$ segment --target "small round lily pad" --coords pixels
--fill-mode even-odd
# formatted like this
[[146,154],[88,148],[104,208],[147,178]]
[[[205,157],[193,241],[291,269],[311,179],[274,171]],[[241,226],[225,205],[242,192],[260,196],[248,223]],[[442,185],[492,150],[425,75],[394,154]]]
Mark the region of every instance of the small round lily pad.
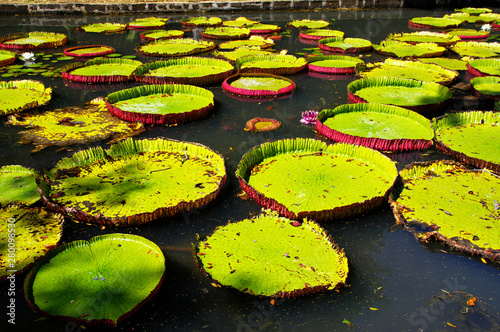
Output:
[[257,132],[270,131],[277,129],[281,126],[281,122],[278,121],[274,119],[256,117],[246,122],[246,130],[248,130],[253,132]]

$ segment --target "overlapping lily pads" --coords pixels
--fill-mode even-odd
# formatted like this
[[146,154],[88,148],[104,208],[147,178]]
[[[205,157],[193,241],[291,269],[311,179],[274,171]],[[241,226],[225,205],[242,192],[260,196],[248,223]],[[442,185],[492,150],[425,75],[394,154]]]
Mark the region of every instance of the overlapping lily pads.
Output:
[[468,170],[456,163],[448,161],[437,161],[411,164],[399,173],[404,183],[394,191],[391,203],[397,222],[405,225],[407,229],[413,232],[420,241],[428,242],[431,238],[443,242],[456,249],[464,252],[489,258],[494,261],[500,260],[500,236],[498,230],[498,224],[500,220],[500,211],[498,207],[498,189],[500,185],[500,178],[485,170],[481,171],[474,171]]
[[108,109],[114,115],[124,120],[133,122],[137,121],[149,124],[155,124],[170,125],[195,120],[208,115],[214,106],[214,95],[211,91],[192,85],[165,84],[161,85],[150,85],[140,86],[111,93],[107,96],[106,101]]
[[318,45],[320,49],[331,52],[338,53],[361,53],[371,51],[373,44],[368,40],[360,38],[345,38],[333,37],[331,38],[326,38],[319,40]]
[[110,46],[100,45],[86,45],[82,46],[78,46],[64,49],[64,54],[68,56],[77,57],[89,57],[104,56],[115,52],[114,48]]
[[293,81],[284,77],[276,75],[259,73],[240,73],[229,77],[223,82],[222,87],[224,90],[236,95],[247,97],[256,97],[260,98],[265,97],[278,96],[287,94],[295,90],[296,86]]
[[457,79],[460,74],[456,71],[449,70],[435,64],[427,64],[417,61],[405,61],[388,58],[383,63],[377,63],[358,73],[362,78],[381,77],[401,77],[414,79],[429,82],[433,82],[445,85],[449,85]]
[[148,63],[138,67],[133,73],[137,81],[145,82],[151,84],[182,84],[205,85],[218,83],[223,81],[233,73],[234,69],[233,65],[226,61],[217,59],[207,58],[185,57],[187,58],[173,59],[162,61],[157,61]]
[[[319,225],[306,219],[299,225],[286,218],[280,217],[275,213],[268,211],[256,218],[230,223],[217,229],[213,234],[203,238],[198,238],[193,246],[194,256],[199,267],[218,284],[234,288],[242,292],[253,295],[280,298],[289,298],[339,288],[345,284],[348,273],[348,261],[343,251],[336,246]],[[272,233],[272,240],[268,237]]]
[[458,54],[462,57],[473,57],[484,58],[495,57],[499,56],[500,52],[500,43],[494,42],[485,42],[467,41],[463,41],[457,43],[449,48]]
[[214,55],[219,58],[225,59],[231,62],[236,62],[240,58],[247,56],[269,55],[274,53],[263,49],[257,46],[249,47],[245,46],[241,46],[231,51],[214,51]]
[[197,41],[193,39],[185,38],[179,38],[177,39],[161,39],[141,44],[137,46],[137,50],[140,54],[152,56],[182,56],[191,55],[212,50],[217,46],[212,42],[202,41]]
[[336,30],[326,29],[309,29],[305,31],[300,31],[299,35],[299,39],[300,38],[308,40],[319,40],[327,38],[344,38],[344,32]]
[[55,249],[36,264],[26,279],[25,284],[26,299],[33,309],[49,317],[89,325],[116,325],[136,311],[156,293],[162,283],[165,273],[165,258],[160,248],[152,242],[137,235],[113,233],[94,237],[90,241],[80,240],[68,243]]
[[257,23],[248,27],[250,30],[251,34],[266,34],[277,33],[281,31],[281,28],[277,25],[273,24],[269,24]]
[[441,56],[447,49],[434,43],[419,43],[414,45],[409,43],[392,40],[386,40],[377,45],[373,45],[373,47],[376,52],[387,56],[403,58],[406,57],[434,57]]
[[352,82],[348,85],[348,96],[349,100],[355,103],[383,103],[403,107],[417,112],[423,114],[431,114],[443,110],[447,107],[452,96],[452,92],[445,86],[435,83],[403,78],[377,77],[357,80]]
[[260,36],[252,35],[249,39],[241,40],[236,40],[224,42],[219,44],[218,48],[223,50],[232,49],[236,49],[242,47],[258,47],[262,49],[273,47],[275,43],[271,39]]
[[113,116],[107,109],[105,102],[102,98],[98,98],[82,106],[72,106],[42,113],[26,114],[22,117],[10,116],[8,124],[25,127],[25,129],[19,133],[20,137],[20,143],[25,144],[34,144],[35,148],[31,152],[37,152],[49,146],[60,146],[62,147],[77,144],[84,144],[109,139],[116,141],[140,134],[145,130],[143,123],[130,123]]
[[69,81],[80,82],[92,84],[99,83],[114,83],[134,80],[133,71],[142,64],[140,61],[129,59],[100,58],[87,61],[83,64],[80,62],[75,62],[63,67],[62,76]]
[[181,20],[182,24],[182,25],[189,26],[200,26],[207,27],[220,25],[222,24],[222,20],[218,17],[208,17],[203,16],[199,17],[194,17],[186,18]]
[[126,24],[114,23],[105,22],[107,23],[96,23],[82,26],[77,29],[81,30],[85,32],[98,33],[106,33],[104,34],[116,33],[126,31],[127,27],[128,26]]
[[149,30],[142,33],[141,34],[141,38],[148,40],[168,39],[175,38],[180,38],[184,37],[184,31],[180,30]]
[[225,26],[238,27],[247,27],[254,24],[261,23],[258,21],[251,20],[245,17],[239,17],[233,20],[223,21],[223,23],[221,23]]
[[301,20],[294,20],[290,22],[287,23],[287,25],[293,27],[303,29],[314,29],[325,28],[329,26],[329,22],[322,20],[317,20],[303,19]]
[[477,76],[500,76],[500,59],[492,58],[485,59],[474,59],[469,61],[467,65],[469,71],[472,75]]
[[8,165],[0,168],[0,188],[2,188],[2,192],[0,194],[0,206],[6,206],[11,204],[28,206],[33,204],[41,198],[37,188],[36,183],[37,172],[35,170],[18,165]]
[[249,56],[238,58],[236,62],[237,69],[242,73],[254,72],[255,73],[266,73],[278,75],[289,75],[297,73],[306,68],[308,62],[303,58],[298,58],[292,55],[280,54],[270,54],[268,55],[263,55]]
[[456,8],[455,11],[458,12],[473,14],[489,13],[492,12],[492,9],[488,8],[467,7],[466,7],[464,8]]
[[[59,243],[62,235],[63,219],[60,214],[56,214],[46,210],[45,208],[35,207],[30,208],[11,205],[0,209],[0,216],[2,220],[0,224],[0,281],[5,280],[6,277],[12,273],[17,274],[24,272],[30,268],[34,262]],[[13,233],[14,237],[8,236]]]
[[500,77],[496,76],[487,76],[483,77],[476,77],[470,80],[470,83],[473,90],[481,96],[485,96],[491,98],[496,99],[500,97]]
[[326,109],[319,112],[316,122],[316,130],[321,134],[335,141],[365,146],[374,149],[386,151],[397,151],[421,149],[428,149],[433,143],[434,133],[429,120],[419,114],[400,107],[380,104],[365,104],[347,104],[339,106],[334,109]]
[[430,63],[435,64],[447,69],[454,71],[467,70],[467,61],[466,61],[459,59],[454,59],[442,57],[434,57],[430,58],[419,58],[419,61],[425,63]]
[[346,217],[372,210],[385,202],[388,194],[397,177],[397,171],[393,162],[377,151],[364,147],[346,144],[327,145],[319,140],[296,138],[265,143],[252,149],[244,155],[237,168],[236,175],[244,191],[260,205],[279,212],[279,214],[291,219],[310,218],[316,220],[327,220]]
[[11,64],[15,62],[16,58],[16,53],[8,51],[2,50],[0,50],[0,66],[3,66]]
[[308,68],[310,71],[329,74],[354,74],[358,70],[362,70],[365,64],[363,60],[356,58],[348,56],[339,56],[334,55],[330,56],[316,56],[307,58]]
[[459,26],[462,22],[461,20],[451,18],[429,17],[416,17],[409,20],[409,26],[416,28],[437,28],[444,29],[455,28]]
[[42,198],[49,207],[87,223],[127,226],[141,224],[194,209],[202,208],[215,199],[226,179],[226,174],[223,157],[201,144],[162,139],[128,140],[113,145],[106,151],[100,147],[83,150],[58,162],[54,168],[47,172],[43,181],[39,184],[42,191]]
[[480,168],[487,168],[500,173],[500,113],[493,112],[471,111],[469,112],[451,113],[439,118],[433,120],[433,125],[436,135],[436,146],[445,153],[450,155],[455,159],[465,163],[473,165]]
[[249,38],[251,30],[249,28],[227,27],[209,27],[200,33],[204,38],[216,39],[231,40],[236,39],[240,39]]
[[62,46],[67,43],[67,37],[65,34],[57,33],[34,31],[35,32],[23,33],[18,33],[4,36],[0,37],[0,47],[8,49],[29,50],[41,49],[48,48],[54,48]]
[[19,81],[0,82],[0,99],[2,102],[0,106],[0,115],[6,115],[42,106],[48,104],[52,96],[52,88],[45,88],[44,84],[40,82],[31,80],[17,80]]
[[457,36],[462,40],[479,39],[481,39],[488,38],[490,35],[488,31],[471,29],[467,29],[463,28],[465,29],[451,29],[446,31],[447,34]]
[[447,46],[452,45],[459,41],[460,41],[460,37],[450,34],[426,31],[418,31],[420,32],[404,33],[394,33],[389,35],[386,40],[392,40],[409,43],[409,44],[428,43],[434,43],[440,46]]
[[139,18],[127,24],[127,28],[130,29],[140,30],[145,29],[157,29],[165,26],[166,22],[168,19],[166,18],[149,17],[145,18]]

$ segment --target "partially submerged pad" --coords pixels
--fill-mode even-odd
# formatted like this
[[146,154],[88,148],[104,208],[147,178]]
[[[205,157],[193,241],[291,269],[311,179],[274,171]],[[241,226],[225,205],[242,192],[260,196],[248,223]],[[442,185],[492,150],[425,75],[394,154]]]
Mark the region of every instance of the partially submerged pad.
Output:
[[145,238],[135,235],[114,233],[94,237],[89,241],[80,240],[71,242],[59,247],[52,251],[36,264],[27,277],[25,283],[25,295],[28,302],[33,309],[51,318],[74,321],[78,324],[91,325],[115,325],[135,312],[157,292],[163,280],[165,272],[165,259],[160,247]]
[[31,50],[49,48],[55,48],[63,45],[67,43],[67,35],[59,33],[44,32],[34,31],[35,32],[24,33],[24,32],[15,34],[7,35],[0,37],[0,47],[2,48],[24,50]]
[[46,88],[41,82],[30,80],[18,80],[20,81],[0,82],[0,99],[2,102],[0,106],[0,115],[6,115],[34,108],[48,104],[52,96],[52,88]]
[[379,104],[347,104],[339,106],[334,109],[324,109],[318,115],[316,123],[316,130],[321,134],[335,141],[365,146],[379,150],[404,151],[404,150],[427,149],[433,144],[434,133],[429,120],[419,114],[406,109],[394,106]]
[[140,54],[152,56],[166,56],[170,57],[177,56],[185,56],[213,50],[216,46],[213,42],[199,41],[187,38],[178,38],[174,39],[163,39],[155,40],[138,45],[136,49]]
[[244,155],[237,168],[236,175],[244,191],[260,205],[279,212],[283,216],[294,219],[310,218],[316,220],[327,220],[346,217],[365,212],[380,206],[384,202],[397,176],[397,171],[393,162],[379,152],[368,148],[347,144],[328,145],[318,140],[297,138],[275,141],[256,146]]
[[47,172],[43,180],[39,184],[44,202],[53,209],[69,215],[83,222],[110,225],[128,226],[141,224],[187,211],[204,207],[217,196],[226,179],[226,172],[223,157],[206,147],[200,144],[164,139],[150,139],[138,140],[129,139],[116,144],[105,150],[100,147],[83,150],[58,162],[54,168]]
[[0,188],[2,188],[2,192],[0,194],[0,206],[6,206],[12,204],[29,206],[37,202],[40,198],[36,183],[37,172],[35,170],[18,165],[8,165],[0,168]]
[[338,248],[319,225],[312,221],[305,220],[297,226],[292,220],[278,216],[276,213],[268,212],[252,219],[247,219],[218,227],[213,234],[205,238],[199,238],[193,248],[196,261],[206,274],[221,285],[234,288],[242,292],[258,296],[281,298],[287,298],[335,289],[345,285],[348,272],[348,261],[343,250]]
[[306,68],[308,62],[303,58],[298,58],[292,55],[280,54],[270,54],[268,55],[263,55],[249,56],[238,58],[236,62],[236,66],[240,73],[265,73],[279,75],[289,75],[297,73]]
[[138,121],[149,124],[156,124],[167,125],[196,120],[209,114],[214,106],[214,95],[209,90],[191,85],[177,84],[163,84],[161,85],[148,85],[140,86],[111,93],[106,98],[106,103],[109,111],[114,115],[124,120],[134,122]]
[[293,91],[296,87],[295,83],[291,80],[281,76],[268,74],[248,73],[243,73],[241,74],[237,74],[229,77],[223,82],[222,87],[224,90],[236,95],[248,97],[268,97],[284,95]]
[[79,62],[72,63],[63,67],[62,72],[62,77],[70,81],[92,84],[105,83],[114,83],[134,80],[133,71],[142,64],[140,61],[128,59],[101,58],[87,61],[83,64]]
[[[8,275],[21,273],[29,269],[34,262],[59,243],[62,235],[63,220],[62,215],[53,213],[43,208],[38,207],[34,208],[29,208],[12,205],[11,206],[0,209],[0,216],[2,221],[0,225],[0,281],[4,280]],[[15,234],[15,237],[9,237],[9,234]],[[15,243],[14,247],[8,245],[10,243]],[[9,239],[15,239],[15,242],[10,242]],[[9,248],[15,248],[15,251],[9,250]]]
[[31,152],[37,152],[49,146],[67,146],[77,144],[85,144],[102,140],[110,139],[114,142],[126,138],[140,134],[145,130],[144,125],[140,123],[130,123],[115,117],[108,111],[104,100],[101,98],[92,101],[82,106],[73,106],[46,112],[39,114],[26,114],[21,118],[10,116],[8,124],[22,126],[27,128],[20,132],[20,143],[25,144],[34,144],[35,148]]
[[493,112],[471,111],[470,112],[452,113],[446,115],[440,118],[433,119],[433,125],[436,135],[436,147],[449,155],[451,155],[454,159],[482,168],[484,167],[500,173],[500,113]]
[[403,186],[397,187],[391,199],[391,203],[397,222],[405,225],[408,229],[416,234],[418,239],[425,242],[432,238],[443,242],[458,250],[486,257],[494,261],[500,260],[500,235],[499,231],[500,213],[498,206],[500,198],[498,191],[500,184],[500,178],[485,170],[481,171],[474,171],[468,170],[456,163],[449,161],[437,161],[411,164],[399,173],[403,181]]

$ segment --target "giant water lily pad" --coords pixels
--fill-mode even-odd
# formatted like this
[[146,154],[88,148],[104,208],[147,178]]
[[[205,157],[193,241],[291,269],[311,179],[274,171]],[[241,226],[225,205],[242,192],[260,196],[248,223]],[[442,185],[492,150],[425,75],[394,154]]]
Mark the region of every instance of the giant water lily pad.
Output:
[[83,222],[125,226],[145,223],[160,218],[173,216],[178,213],[203,207],[215,199],[226,179],[226,174],[223,157],[205,146],[198,144],[164,139],[138,140],[129,139],[116,144],[105,150],[100,147],[81,151],[58,162],[54,168],[47,172],[44,182],[40,182],[42,197],[49,207],[70,215]]
[[288,75],[297,73],[306,68],[308,62],[303,58],[298,58],[292,55],[280,54],[271,54],[269,55],[261,55],[241,57],[237,59],[236,64],[238,70],[243,73],[253,72],[256,73],[266,73],[278,75]]
[[165,26],[165,22],[169,19],[165,18],[149,17],[147,18],[139,18],[133,21],[128,23],[127,26],[128,29],[138,29],[136,30],[145,29],[157,29]]
[[0,115],[6,115],[34,108],[48,104],[52,95],[52,88],[46,88],[41,82],[30,80],[18,80],[20,81],[0,82]]
[[0,188],[2,188],[2,192],[0,194],[0,206],[5,206],[10,204],[25,205],[32,205],[40,199],[35,179],[37,175],[37,172],[31,169],[17,165],[8,165],[0,168]]
[[336,30],[324,29],[310,29],[305,31],[301,31],[299,34],[299,38],[300,38],[308,40],[317,40],[336,37],[337,38],[344,38],[344,32]]
[[262,49],[269,48],[274,46],[274,41],[268,38],[265,38],[261,36],[257,36],[253,35],[249,39],[241,40],[236,40],[224,42],[218,45],[218,48],[223,50],[232,49],[236,49],[242,47],[258,47]]
[[500,171],[500,113],[491,112],[471,111],[472,112],[453,113],[437,119],[433,119],[433,124],[436,134],[436,146],[441,150],[458,160],[479,167],[485,167],[493,170],[497,172]]
[[500,43],[492,42],[493,43],[485,42],[467,41],[463,41],[457,43],[449,48],[458,54],[462,57],[474,57],[483,58],[496,57],[500,55]]
[[[305,220],[300,225],[267,210],[267,214],[263,214],[256,218],[230,223],[217,229],[214,233],[207,237],[198,239],[193,248],[197,264],[213,279],[220,285],[232,287],[240,291],[258,296],[285,298],[294,297],[339,288],[345,284],[348,272],[348,261],[343,251],[336,246],[321,227],[313,221]],[[271,233],[273,238],[268,238]]]
[[240,74],[237,74],[227,78],[223,83],[222,87],[224,90],[236,95],[248,97],[267,97],[283,95],[292,92],[296,87],[294,82],[284,77],[270,74],[250,73],[244,73]]
[[500,178],[485,170],[481,171],[474,171],[468,170],[453,162],[438,161],[434,162],[419,163],[410,165],[399,173],[404,184],[396,190],[391,204],[397,220],[417,235],[418,240],[426,242],[430,239],[436,239],[464,252],[480,255],[495,260],[500,260],[500,235],[499,231],[500,213],[498,209]]
[[249,37],[251,31],[247,28],[227,27],[209,27],[204,30],[201,34],[205,38],[229,40],[234,39],[243,39]]
[[328,145],[318,140],[296,138],[265,143],[252,149],[244,155],[237,168],[236,175],[244,191],[260,205],[277,211],[282,215],[292,219],[310,218],[316,220],[326,220],[346,217],[365,212],[380,206],[385,201],[397,176],[397,171],[393,162],[379,152],[368,148],[347,144]]
[[467,65],[469,71],[472,75],[477,76],[500,76],[500,59],[493,59],[490,58],[486,59],[474,59],[469,61]]
[[476,91],[480,96],[485,96],[493,98],[497,98],[500,97],[500,77],[496,76],[487,76],[483,77],[476,77],[470,80],[471,88]]
[[82,46],[78,46],[65,49],[64,52],[65,55],[75,57],[89,57],[104,56],[115,52],[114,48],[110,46],[100,45],[86,45]]
[[48,48],[54,48],[65,45],[67,41],[67,35],[59,33],[43,32],[36,31],[34,32],[13,34],[0,37],[0,47],[9,49],[30,50]]
[[480,30],[480,31],[473,29],[450,29],[445,32],[449,35],[458,36],[461,40],[478,39],[482,39],[487,38],[490,36],[489,32],[487,31]]
[[441,57],[434,57],[432,58],[419,58],[419,61],[425,63],[432,63],[453,71],[456,70],[456,71],[463,70],[467,70],[467,61],[462,60],[458,59],[453,59]]
[[92,325],[102,324],[107,325],[115,325],[136,311],[156,293],[162,283],[165,272],[165,258],[160,248],[151,241],[137,235],[115,233],[93,237],[90,241],[81,240],[70,242],[52,251],[35,265],[25,281],[26,298],[33,309],[52,318],[75,321],[79,324]]
[[247,56],[269,55],[273,53],[272,52],[264,50],[257,46],[249,47],[245,46],[241,46],[231,51],[217,51],[213,53],[217,57],[225,59],[232,62],[236,62],[240,58]]
[[386,40],[393,40],[412,44],[425,43],[434,43],[440,46],[447,46],[452,45],[459,41],[460,41],[460,37],[454,35],[443,33],[434,32],[426,31],[418,31],[420,32],[404,33],[394,33],[389,35]]
[[372,66],[367,67],[367,69],[357,74],[363,78],[382,77],[401,77],[414,79],[427,82],[433,82],[445,85],[449,85],[458,78],[458,72],[446,69],[436,64],[427,64],[417,61],[405,61],[388,58],[383,63],[376,63]]
[[492,9],[486,8],[468,7],[464,7],[466,8],[456,8],[455,11],[458,12],[473,14],[489,13],[492,12]]
[[35,148],[31,152],[37,152],[49,146],[67,146],[75,144],[84,144],[97,141],[109,139],[115,141],[139,134],[145,130],[144,126],[140,123],[130,123],[113,116],[108,111],[104,100],[100,98],[92,101],[82,106],[72,106],[42,113],[26,114],[21,118],[10,116],[8,124],[25,127],[26,129],[20,132],[20,143],[25,144],[34,144]]
[[108,22],[104,23],[97,23],[86,25],[79,27],[79,30],[81,30],[85,32],[98,33],[104,33],[106,34],[122,32],[126,30],[127,28],[126,24],[115,23],[111,23]]
[[225,26],[236,27],[249,27],[247,26],[261,22],[257,21],[251,20],[245,17],[239,17],[233,20],[223,21],[223,23],[221,23]]
[[430,17],[416,17],[409,20],[409,26],[417,28],[433,28],[446,29],[458,27],[462,22],[461,20],[457,19],[450,18]]
[[137,81],[153,84],[182,84],[205,85],[213,84],[221,82],[232,74],[234,70],[233,65],[226,61],[217,59],[207,58],[185,57],[187,58],[173,59],[161,61],[150,62],[139,67],[134,71],[134,75]]
[[340,53],[358,53],[367,52],[371,50],[373,45],[370,41],[365,39],[359,38],[348,38],[332,37],[330,38],[326,38],[319,40],[318,45],[320,49],[331,52]]
[[314,29],[325,28],[329,26],[329,22],[322,20],[317,20],[303,19],[301,20],[294,20],[290,22],[287,23],[287,26],[289,26],[302,29]]
[[436,83],[419,81],[413,79],[386,77],[377,77],[373,78],[362,79],[351,82],[348,86],[348,97],[350,101],[357,103],[383,103],[403,107],[421,113],[432,113],[443,110],[447,107],[453,93],[446,87]]
[[181,20],[182,24],[182,25],[189,26],[206,26],[208,27],[220,25],[222,24],[222,19],[221,19],[217,17],[206,17],[202,16],[200,17],[194,17],[186,18]]
[[70,81],[93,84],[98,83],[113,83],[133,80],[135,78],[132,74],[135,69],[142,64],[140,61],[129,59],[100,58],[87,61],[83,64],[79,62],[72,63],[62,68],[62,77]]
[[308,68],[310,71],[329,74],[354,74],[357,70],[361,70],[365,66],[364,61],[358,58],[347,56],[337,56],[334,55],[330,56],[319,56],[309,57],[307,60],[308,64]]
[[[28,208],[16,206],[11,206],[0,209],[0,215],[2,222],[0,226],[0,281],[5,279],[9,275],[13,273],[20,273],[26,271],[31,265],[48,251],[59,243],[62,235],[63,219],[61,215],[50,212],[43,208]],[[15,247],[15,251],[11,250]]]
[[192,121],[208,115],[214,106],[214,94],[208,90],[198,87],[190,85],[170,84],[163,85],[150,85],[140,86],[115,92],[108,95],[106,99],[107,106],[109,111],[116,116],[127,121],[138,121],[149,124],[175,124],[188,121]]
[[339,106],[334,109],[326,109],[319,112],[316,122],[316,130],[321,134],[335,141],[359,145],[384,151],[388,150],[399,151],[405,150],[426,149],[431,146],[434,133],[429,120],[419,114],[406,109],[394,106],[379,104],[347,104]]
[[184,31],[180,30],[148,30],[148,31],[141,33],[141,38],[148,40],[168,39],[177,38],[182,38],[184,35]]
[[3,66],[11,64],[15,62],[16,58],[16,53],[8,51],[2,50],[0,50],[0,66]]
[[141,44],[137,47],[137,50],[140,54],[152,56],[185,56],[209,51],[215,48],[216,46],[213,42],[199,41],[187,38],[179,38],[175,39],[165,39],[155,40],[147,43]]
[[404,58],[402,57],[434,57],[442,55],[447,48],[440,46],[434,43],[419,43],[414,45],[409,43],[392,40],[386,40],[377,45],[372,46],[376,52],[387,56]]
[[267,24],[257,23],[247,27],[249,28],[251,33],[254,34],[264,34],[277,33],[281,31],[281,28],[277,25],[271,24]]

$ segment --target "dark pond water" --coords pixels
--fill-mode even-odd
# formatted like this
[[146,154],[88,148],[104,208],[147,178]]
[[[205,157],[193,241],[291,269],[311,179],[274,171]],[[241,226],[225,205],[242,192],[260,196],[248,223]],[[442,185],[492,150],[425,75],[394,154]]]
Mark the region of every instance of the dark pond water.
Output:
[[[341,290],[279,302],[272,306],[267,301],[226,289],[213,287],[210,282],[196,267],[192,257],[191,244],[197,234],[209,234],[218,226],[257,215],[261,208],[254,202],[241,200],[237,195],[240,189],[234,175],[237,164],[244,153],[254,146],[270,140],[297,137],[316,138],[314,130],[300,125],[301,112],[308,109],[319,110],[348,102],[346,87],[355,77],[320,78],[311,76],[306,71],[289,77],[297,83],[297,90],[290,97],[261,102],[238,100],[225,94],[219,85],[206,87],[215,94],[216,107],[212,117],[173,127],[149,127],[140,137],[164,137],[202,143],[221,153],[226,159],[230,182],[215,202],[201,210],[134,228],[104,228],[67,222],[63,237],[65,242],[92,237],[104,233],[120,232],[136,234],[150,239],[161,247],[167,259],[167,273],[160,291],[143,308],[114,328],[121,331],[296,331],[430,331],[452,329],[448,322],[458,327],[464,327],[465,315],[460,314],[460,306],[434,298],[444,293],[459,291],[471,294],[481,300],[497,323],[500,307],[500,282],[498,266],[484,264],[478,259],[462,255],[438,244],[422,245],[408,232],[397,226],[388,205],[368,214],[342,220],[332,220],[321,224],[348,256],[350,270],[347,287]],[[441,16],[452,11],[434,11],[399,9],[379,11],[338,11],[211,14],[227,20],[241,16],[283,26],[291,20],[304,18],[332,20],[334,28],[344,31],[347,37],[362,37],[378,43],[390,33],[410,31],[407,25],[409,19],[416,16]],[[140,42],[139,32],[131,31],[124,34],[106,35],[87,34],[75,31],[78,26],[107,21],[128,23],[138,16],[95,16],[37,17],[5,16],[0,19],[0,35],[22,31],[40,31],[61,32],[68,35],[69,43],[66,47],[81,45],[101,44],[113,46],[120,54],[135,55],[134,46]],[[47,319],[31,310],[24,299],[22,287],[24,276],[18,276],[16,295],[16,326],[7,324],[6,307],[8,299],[6,285],[2,283],[0,331],[79,331],[79,327],[73,324]],[[0,123],[0,165],[18,164],[38,169],[49,168],[59,159],[72,153],[68,151],[57,152],[55,147],[30,155],[31,146],[16,145],[18,129],[3,125],[5,118]],[[106,86],[95,90],[72,87],[60,78],[43,78],[39,76],[21,76],[40,80],[54,89],[53,100],[43,110],[78,105],[133,84]],[[410,162],[449,158],[432,148],[427,151],[390,154],[400,169]],[[246,120],[257,117],[272,117],[281,121],[283,127],[273,132],[256,134],[244,130]],[[298,42],[298,29],[291,29],[291,36],[276,42],[276,50],[287,49],[292,55],[312,46]],[[450,109],[492,109],[492,104],[457,98]],[[467,321],[478,325],[480,330],[489,330],[493,325],[486,319],[469,315]],[[161,15],[169,18],[167,29],[181,29],[180,20],[188,15]],[[370,52],[367,62],[381,60],[382,56]],[[157,59],[138,55],[138,61],[147,62]],[[87,331],[109,330],[105,328],[86,328]],[[49,53],[63,52],[60,48],[45,51]],[[350,321],[354,325],[350,328],[343,320]],[[463,72],[460,79],[467,81]]]

